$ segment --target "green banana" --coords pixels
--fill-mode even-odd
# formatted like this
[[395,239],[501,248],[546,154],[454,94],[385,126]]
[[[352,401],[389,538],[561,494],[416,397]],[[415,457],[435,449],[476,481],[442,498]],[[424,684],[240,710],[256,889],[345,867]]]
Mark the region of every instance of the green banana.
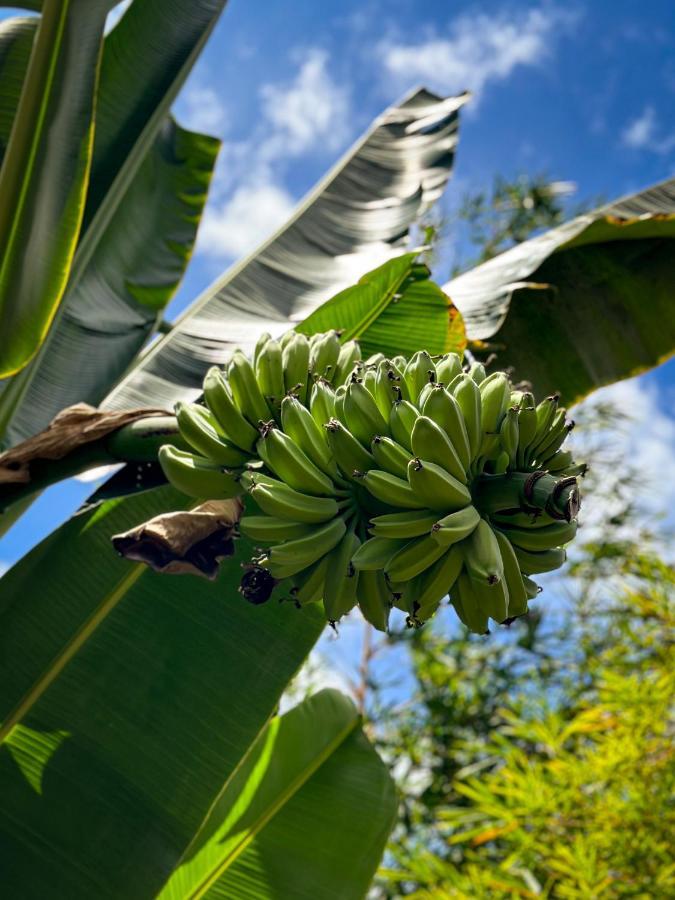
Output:
[[404,384],[389,360],[384,360],[378,365],[375,377],[374,387],[372,393],[379,410],[386,422],[388,422],[392,404],[396,398],[395,389],[400,387]]
[[339,420],[331,419],[325,426],[328,443],[339,468],[349,478],[353,477],[355,472],[362,472],[375,467],[375,462],[374,458]]
[[450,384],[458,375],[462,373],[462,363],[460,357],[455,353],[451,353],[444,354],[436,363],[436,367],[437,381],[446,384]]
[[323,596],[323,604],[327,620],[332,623],[336,622],[353,608],[356,602],[360,575],[351,564],[351,558],[358,550],[360,541],[353,531],[348,531],[337,546],[330,553],[327,558],[327,575],[325,582]]
[[564,471],[574,464],[574,459],[571,451],[566,451],[558,450],[550,457],[545,461],[545,465],[548,471],[554,474]]
[[507,464],[515,469],[519,439],[519,409],[510,406],[507,410],[500,427],[500,440],[503,450],[507,455]]
[[442,467],[463,484],[467,484],[467,474],[457,453],[446,432],[429,417],[421,414],[415,422],[411,436],[412,450],[414,455]]
[[437,521],[437,513],[426,509],[419,509],[377,516],[371,519],[370,531],[374,536],[392,538],[411,538],[429,534]]
[[322,599],[330,555],[328,553],[311,566],[293,576],[293,587],[290,592],[298,605],[303,606],[313,602],[317,602]]
[[359,607],[364,618],[379,631],[386,632],[388,628],[388,621],[392,603],[392,599],[382,572],[364,571],[359,574],[359,581],[357,591],[357,598]]
[[423,414],[431,419],[446,433],[456,452],[464,471],[468,471],[472,459],[469,439],[462,411],[456,399],[439,384],[430,391],[422,409]]
[[267,342],[273,338],[269,332],[263,332],[260,336],[257,341],[254,349],[253,360],[255,367],[257,360],[260,353],[267,343]]
[[458,616],[465,626],[475,633],[480,634],[488,634],[488,617],[480,608],[474,596],[472,586],[467,574],[464,569],[459,575],[451,591],[451,601]]
[[341,348],[337,332],[332,331],[314,336],[310,347],[309,370],[312,375],[332,380],[334,376],[340,354]]
[[277,408],[285,392],[284,377],[282,355],[282,349],[278,341],[270,339],[260,351],[255,361],[255,373],[259,388],[263,396],[268,403],[276,404]]
[[259,435],[257,429],[247,421],[238,408],[233,398],[223,372],[215,366],[209,369],[203,382],[204,398],[209,408],[215,417],[220,427],[228,439],[239,448],[249,453],[253,452]]
[[344,403],[346,392],[346,385],[339,385],[335,392],[334,404],[335,408],[335,418],[339,420],[342,424],[346,424],[344,412]]
[[477,526],[480,520],[480,515],[474,506],[468,506],[463,509],[450,514],[435,522],[431,529],[431,535],[441,546],[448,547],[467,538]]
[[528,402],[531,395],[524,394],[518,413],[518,446],[516,462],[518,467],[524,466],[528,458],[527,451],[535,436],[537,427],[537,414],[534,405],[534,400],[532,397],[532,405],[525,406],[524,403]]
[[504,575],[503,563],[498,542],[492,527],[482,518],[473,530],[461,544],[466,571],[473,581],[489,584],[493,584],[501,580]]
[[436,381],[436,370],[432,359],[428,352],[424,351],[418,351],[411,358],[407,364],[403,373],[403,378],[408,388],[410,394],[411,402],[416,403],[419,396],[424,386],[430,382]]
[[257,446],[259,456],[272,471],[289,486],[304,493],[320,496],[333,496],[336,491],[333,481],[315,465],[292,438],[276,427],[264,428]]
[[469,574],[469,581],[474,600],[482,613],[501,625],[509,616],[509,594],[505,578],[493,583],[488,583],[482,580],[474,580]]
[[271,416],[271,410],[264,398],[257,382],[254,370],[250,362],[243,352],[236,350],[233,354],[227,370],[228,379],[233,398],[237,406],[248,421],[255,425],[259,422],[269,420]]
[[311,534],[272,546],[267,552],[265,566],[274,577],[285,577],[296,574],[319,560],[323,556],[331,551],[339,542],[345,533],[346,527],[344,520],[338,517],[312,530]]
[[352,382],[346,388],[344,403],[344,413],[347,426],[354,435],[365,447],[369,447],[373,436],[386,433],[388,429],[387,423],[380,412],[375,401],[365,386],[358,382]]
[[220,437],[217,430],[215,417],[205,408],[199,405],[179,402],[175,406],[176,417],[180,432],[190,446],[200,455],[220,465],[231,467],[241,467],[250,460],[251,456],[239,448]]
[[282,359],[284,375],[284,386],[286,392],[294,392],[302,404],[306,402],[309,373],[309,360],[310,352],[309,343],[305,335],[295,332],[282,349]]
[[325,430],[319,426],[307,408],[293,395],[287,395],[281,403],[281,424],[284,432],[290,436],[320,470],[335,479],[337,475],[337,465],[327,442]]
[[566,559],[565,549],[555,548],[543,551],[527,551],[513,544],[515,554],[522,572],[528,575],[538,574],[553,571],[563,565]]
[[241,533],[252,540],[275,543],[304,536],[313,532],[313,526],[307,523],[295,522],[267,515],[246,515],[238,522]]
[[481,415],[483,440],[487,436],[498,434],[501,423],[509,404],[510,394],[510,383],[508,377],[503,372],[496,372],[481,382],[479,388],[481,396]]
[[463,557],[459,547],[453,546],[425,572],[421,576],[421,585],[416,599],[418,606],[415,615],[420,622],[426,621],[434,614],[443,598],[448,594],[455,583],[463,567]]
[[347,378],[351,375],[355,367],[360,360],[361,356],[359,344],[355,341],[351,340],[341,346],[334,374],[332,380],[334,384],[338,385],[346,382]]
[[408,481],[413,494],[418,500],[418,506],[424,506],[441,511],[450,511],[463,508],[471,502],[471,495],[467,487],[443,468],[431,462],[418,458],[413,458],[408,465]]
[[469,377],[479,386],[487,377],[484,365],[478,362],[475,362],[470,365],[468,372]]
[[522,579],[528,600],[535,599],[542,589],[542,588],[526,575],[521,573]]
[[374,497],[391,506],[403,509],[419,509],[426,505],[412,489],[408,482],[390,473],[374,469],[359,474],[359,480]]
[[389,418],[389,429],[394,439],[400,444],[408,450],[412,450],[412,444],[411,437],[414,424],[419,415],[418,409],[411,403],[405,400],[396,400],[392,405]]
[[337,502],[331,498],[310,496],[297,491],[282,482],[272,485],[263,483],[254,479],[248,488],[254,499],[263,512],[274,517],[285,518],[291,521],[316,524],[324,522],[336,516],[339,511]]
[[556,413],[559,401],[558,395],[551,395],[539,403],[535,408],[537,420],[537,425],[534,436],[527,448],[528,453],[528,457],[531,457],[533,449],[537,446],[548,433]]
[[235,473],[226,470],[221,466],[204,457],[180,450],[172,445],[163,445],[158,451],[158,460],[165,475],[175,488],[188,496],[201,499],[219,499],[236,497],[243,492]]
[[[549,460],[555,455],[562,445],[571,431],[574,427],[574,422],[565,420],[565,410],[560,410],[554,419],[554,423],[551,430],[549,439],[544,441],[536,450],[536,455],[543,466],[547,465]],[[562,420],[562,424],[556,421],[559,413]]]
[[350,560],[357,571],[372,571],[384,569],[388,561],[401,549],[407,544],[406,540],[394,539],[386,537],[373,537],[362,543]]
[[408,542],[390,557],[384,568],[385,573],[391,582],[401,582],[406,581],[420,574],[428,568],[447,552],[447,548],[442,546],[431,536],[427,535]]
[[566,544],[574,538],[577,530],[577,523],[575,519],[570,522],[557,521],[552,524],[541,527],[530,528],[510,527],[501,526],[505,534],[511,543],[525,550],[536,551],[548,550]]
[[371,442],[371,451],[378,468],[402,478],[407,478],[407,467],[411,457],[410,453],[403,447],[391,438],[386,436],[376,435]]
[[528,609],[528,595],[514,550],[509,540],[500,532],[495,533],[496,538],[500,549],[504,571],[504,578],[508,591],[508,618],[514,618],[524,615]]
[[470,447],[471,460],[475,459],[480,449],[482,438],[482,403],[480,391],[474,380],[470,376],[462,375],[453,389],[453,393],[462,413]]
[[310,412],[315,422],[322,428],[335,414],[335,391],[329,383],[319,378],[313,385],[311,390],[310,405]]

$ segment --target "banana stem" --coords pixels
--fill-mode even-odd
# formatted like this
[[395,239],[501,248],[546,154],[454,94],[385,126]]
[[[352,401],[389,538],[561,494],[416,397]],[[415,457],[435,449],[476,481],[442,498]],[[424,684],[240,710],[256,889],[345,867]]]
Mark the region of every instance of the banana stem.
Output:
[[35,458],[29,462],[30,481],[26,482],[0,482],[0,513],[4,513],[11,506],[62,480],[72,477],[99,466],[121,463],[155,462],[160,445],[172,444],[183,449],[189,449],[180,436],[175,416],[151,416],[128,424],[100,439],[82,445],[60,459]]
[[482,475],[477,478],[472,487],[473,502],[482,514],[489,514],[505,510],[544,510],[555,518],[570,521],[577,516],[580,504],[577,482],[575,477],[559,478],[545,472],[524,473],[520,472],[510,472],[503,475]]

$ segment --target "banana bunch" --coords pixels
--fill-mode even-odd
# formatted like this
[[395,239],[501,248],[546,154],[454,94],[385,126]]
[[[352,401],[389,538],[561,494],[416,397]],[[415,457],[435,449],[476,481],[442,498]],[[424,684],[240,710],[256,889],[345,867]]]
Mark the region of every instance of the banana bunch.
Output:
[[409,626],[418,626],[431,617],[448,594],[460,619],[474,632],[486,633],[490,619],[503,624],[524,613],[539,589],[531,576],[558,568],[565,561],[565,546],[576,534],[579,503],[578,476],[585,472],[561,446],[571,427],[555,395],[537,404],[531,393],[514,389],[505,373],[488,374],[479,362],[466,367],[453,352],[433,359],[426,351],[388,359],[379,353],[364,361],[354,340],[342,344],[336,331],[310,337],[291,332],[278,341],[264,334],[251,361],[237,351],[226,370],[210,369],[204,381],[205,406],[184,403],[176,409],[181,432],[194,454],[163,446],[159,459],[168,478],[181,491],[203,499],[245,493],[248,500],[239,530],[259,548],[242,580],[241,592],[253,603],[263,602],[278,585],[298,605],[320,601],[332,625],[356,605],[375,628],[386,630],[393,605],[406,612]]

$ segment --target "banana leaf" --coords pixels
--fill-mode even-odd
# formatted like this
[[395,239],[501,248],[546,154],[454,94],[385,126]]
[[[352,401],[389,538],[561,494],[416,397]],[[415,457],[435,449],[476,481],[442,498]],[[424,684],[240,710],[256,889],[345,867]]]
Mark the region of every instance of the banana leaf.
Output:
[[[0,171],[0,332],[11,337],[0,342],[0,377],[7,377],[19,371],[32,358],[46,334],[63,295],[80,230],[92,156],[95,101],[105,19],[113,0],[45,0]],[[13,95],[14,81],[10,78],[9,91]]]
[[302,201],[287,224],[247,258],[233,266],[180,317],[168,334],[154,344],[103,402],[105,408],[123,408],[151,404],[171,407],[178,399],[197,396],[207,367],[225,362],[235,345],[250,351],[262,331],[278,334],[302,321],[325,299],[355,282],[363,273],[403,252],[410,227],[424,209],[438,198],[449,178],[457,140],[458,110],[466,99],[464,95],[442,99],[420,88],[378,117],[370,129]]
[[559,392],[568,404],[576,402],[596,388],[647,370],[671,356],[675,349],[675,317],[672,310],[675,293],[675,178],[596,209],[523,243],[443,285],[462,313],[469,338],[489,342],[497,354],[497,366],[513,368],[514,378],[530,380],[539,394]]
[[[241,573],[240,561],[250,558],[252,547],[243,540],[215,583],[188,575],[169,577],[116,557],[109,537],[164,511],[184,508],[187,499],[168,487],[121,501],[110,501],[74,516],[0,579],[0,789],[0,868],[4,892],[27,898],[152,898],[168,883],[180,862],[187,877],[206,872],[221,848],[218,836],[234,837],[245,820],[248,838],[229,854],[240,873],[261,867],[282,828],[291,830],[289,853],[301,852],[295,830],[307,814],[306,841],[326,874],[338,869],[333,853],[314,843],[311,824],[316,815],[316,838],[326,834],[334,800],[336,826],[360,830],[369,861],[346,860],[343,884],[361,884],[375,864],[392,816],[390,786],[352,730],[348,739],[345,715],[355,730],[355,715],[335,700],[313,722],[314,733],[288,739],[296,752],[284,762],[250,749],[275,710],[284,689],[326,624],[316,604],[299,610],[274,598],[264,606],[248,605],[236,590]],[[342,776],[335,774],[339,759],[346,760],[345,785],[356,788],[353,799],[335,797]],[[333,835],[335,846],[353,852],[350,836]],[[258,747],[282,740],[273,727]],[[238,794],[231,785],[234,777],[247,786]],[[322,796],[332,798],[321,817]],[[363,895],[346,887],[344,897]],[[336,761],[325,755],[334,744]],[[270,896],[284,896],[282,884]]]

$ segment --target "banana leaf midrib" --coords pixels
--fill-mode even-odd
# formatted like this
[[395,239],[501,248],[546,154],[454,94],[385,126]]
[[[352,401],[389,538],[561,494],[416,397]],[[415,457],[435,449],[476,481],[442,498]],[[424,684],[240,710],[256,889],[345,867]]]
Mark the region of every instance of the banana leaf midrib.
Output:
[[[305,768],[287,786],[244,834],[237,844],[218,864],[184,900],[200,900],[225,872],[248,847],[279,810],[286,804],[319,769],[358,726],[361,720],[361,716],[355,715],[349,723],[314,757],[312,765]],[[215,799],[211,809],[204,819],[202,827],[206,824],[213,809],[224,794],[236,775],[243,767],[256,748],[257,740],[251,744],[247,752],[225,782],[221,791]],[[179,869],[182,861],[187,855],[191,846],[199,839],[200,829],[176,866],[174,872]],[[259,737],[274,717],[272,716],[260,731]]]

